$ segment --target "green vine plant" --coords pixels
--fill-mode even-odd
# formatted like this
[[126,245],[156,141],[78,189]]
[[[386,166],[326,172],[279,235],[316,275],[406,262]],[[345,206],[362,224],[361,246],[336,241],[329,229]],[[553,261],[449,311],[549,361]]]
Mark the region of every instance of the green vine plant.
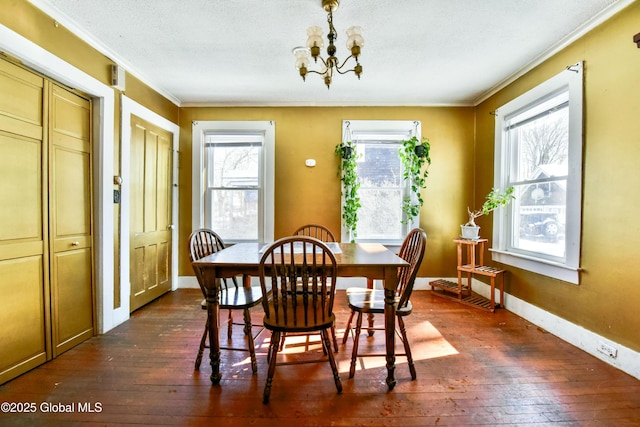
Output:
[[498,189],[494,188],[491,191],[486,197],[486,199],[481,209],[473,211],[468,207],[467,209],[469,221],[464,225],[476,227],[475,219],[483,215],[487,215],[494,210],[501,206],[505,206],[513,199],[515,199],[514,192],[514,187],[509,187],[502,194]]
[[428,176],[428,170],[431,163],[430,152],[430,142],[428,138],[424,138],[421,143],[415,135],[407,140],[403,140],[399,153],[400,158],[404,167],[403,179],[409,182],[411,193],[403,199],[403,211],[405,214],[404,224],[413,222],[411,221],[420,214],[420,210],[424,203],[421,193],[422,189],[426,188],[426,179]]
[[335,153],[341,160],[338,166],[338,171],[342,184],[342,193],[344,201],[342,217],[346,229],[351,238],[351,242],[355,242],[357,235],[358,211],[361,206],[360,199],[358,195],[358,190],[361,185],[356,172],[357,162],[357,154],[355,145],[351,140],[337,145],[335,149]]

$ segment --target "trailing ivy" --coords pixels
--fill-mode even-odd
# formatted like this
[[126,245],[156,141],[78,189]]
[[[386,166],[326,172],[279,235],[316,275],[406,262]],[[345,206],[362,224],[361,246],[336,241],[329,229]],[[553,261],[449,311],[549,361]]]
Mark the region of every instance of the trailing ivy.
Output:
[[353,243],[357,235],[358,210],[361,206],[358,191],[360,184],[356,171],[357,163],[357,154],[355,145],[351,140],[337,145],[335,149],[335,153],[341,160],[338,166],[338,174],[342,182],[342,193],[344,200],[342,218],[344,221],[344,225],[348,232]]
[[424,201],[421,195],[421,190],[426,187],[426,179],[428,176],[428,168],[431,163],[430,154],[430,143],[428,138],[424,138],[421,142],[415,136],[403,141],[399,153],[400,158],[404,167],[403,179],[409,182],[411,192],[415,197],[408,196],[403,199],[403,208],[406,218],[402,223],[411,223],[414,218],[419,215],[420,209],[424,203]]

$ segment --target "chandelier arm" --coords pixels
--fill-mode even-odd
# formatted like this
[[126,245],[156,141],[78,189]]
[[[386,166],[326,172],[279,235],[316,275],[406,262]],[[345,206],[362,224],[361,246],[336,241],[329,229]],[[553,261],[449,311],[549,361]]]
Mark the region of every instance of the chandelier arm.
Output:
[[[349,60],[349,59],[354,58],[354,55],[351,55],[345,59],[340,66],[337,66],[336,64],[336,69],[340,74],[344,74],[349,71],[353,71],[351,70],[345,71],[344,73],[340,71],[345,65]],[[356,60],[356,65],[357,63],[357,58]]]
[[318,56],[318,60],[319,58],[321,60],[324,67],[325,67],[325,71],[323,72],[310,70],[309,68],[307,71],[309,73],[313,73],[317,74],[322,75],[326,74],[326,69],[327,71],[330,67],[327,66],[327,62],[325,60],[322,56]]
[[328,69],[329,68],[331,68],[328,65],[327,61],[321,56],[319,56],[319,58],[322,62],[323,66]]
[[[313,70],[307,70],[307,73],[312,73],[320,75],[326,75],[327,73],[327,71],[322,72]],[[352,69],[351,71],[353,71]]]
[[345,71],[340,71],[338,68],[337,70],[339,74],[344,75],[350,72],[354,72],[355,74],[355,69],[353,68]]

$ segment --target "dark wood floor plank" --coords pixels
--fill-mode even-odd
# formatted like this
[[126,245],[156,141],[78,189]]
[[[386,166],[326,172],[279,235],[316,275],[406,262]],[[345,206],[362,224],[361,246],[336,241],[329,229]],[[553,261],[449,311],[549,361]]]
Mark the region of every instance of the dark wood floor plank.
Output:
[[[246,353],[223,351],[222,380],[219,386],[210,385],[207,352],[199,371],[192,369],[206,315],[199,307],[201,296],[198,290],[181,290],[170,293],[133,314],[129,321],[106,334],[92,338],[50,362],[0,387],[0,402],[33,402],[39,407],[35,414],[0,413],[0,425],[25,426],[107,425],[112,426],[186,425],[193,426],[428,426],[460,425],[515,426],[640,426],[640,381],[602,362],[507,311],[499,309],[493,314],[431,296],[430,291],[415,291],[412,300],[415,312],[406,320],[419,379],[411,381],[405,357],[398,357],[395,373],[398,383],[392,392],[387,391],[385,358],[362,358],[354,379],[348,378],[352,341],[340,347],[337,357],[344,393],[337,395],[328,363],[277,367],[269,405],[262,404],[269,333],[262,334],[257,341],[259,372],[253,376]],[[321,356],[317,337],[310,338],[311,345],[299,337],[290,337],[284,350],[290,360]],[[379,331],[371,338],[363,338],[359,348],[384,353],[384,335]],[[343,334],[348,312],[342,290],[337,298],[338,336]],[[48,404],[76,405],[72,412],[42,412]],[[233,344],[245,342],[241,326],[234,326]],[[79,405],[101,405],[101,413],[80,412]],[[259,325],[262,316],[259,306],[252,311],[252,321]]]

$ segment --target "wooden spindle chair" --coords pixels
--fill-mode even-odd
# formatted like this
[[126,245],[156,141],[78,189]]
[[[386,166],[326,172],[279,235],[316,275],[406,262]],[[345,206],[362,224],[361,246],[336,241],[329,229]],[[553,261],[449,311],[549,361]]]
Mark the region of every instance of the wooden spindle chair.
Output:
[[[262,300],[262,293],[260,287],[240,286],[234,276],[231,280],[233,285],[229,285],[227,279],[220,279],[219,306],[221,310],[229,309],[227,334],[229,342],[232,337],[232,325],[243,325],[245,335],[248,341],[247,347],[220,346],[221,349],[238,351],[248,351],[250,355],[253,373],[257,373],[257,365],[254,341],[262,330],[262,326],[252,324],[249,309],[260,304]],[[189,238],[189,255],[192,263],[197,260],[217,252],[225,248],[225,244],[218,234],[209,229],[203,228],[193,232]],[[195,363],[195,370],[199,369],[205,348],[209,348],[206,344],[208,333],[209,319],[207,319]],[[200,270],[192,265],[205,299],[206,292]],[[243,323],[234,323],[232,314],[234,310],[243,310]],[[201,308],[207,311],[206,298],[201,304]],[[257,334],[253,335],[253,326],[261,328]]]
[[[396,309],[397,329],[392,333],[396,333],[403,343],[405,352],[395,356],[406,356],[412,380],[416,380],[416,372],[403,318],[411,314],[412,310],[410,299],[418,269],[425,253],[427,236],[423,230],[415,227],[404,240],[398,255],[411,265],[398,269],[398,286],[396,292]],[[353,345],[349,379],[354,376],[358,357],[386,356],[383,354],[359,353],[359,341],[362,328],[363,314],[384,314],[384,291],[364,288],[348,288],[346,293],[349,307],[351,311],[343,338],[343,345],[347,340],[350,331],[353,337]],[[368,329],[373,330],[384,330],[384,327],[377,327],[371,324]],[[357,312],[356,326],[352,330],[351,323]]]
[[[335,236],[330,229],[325,226],[318,224],[306,224],[294,231],[293,235],[300,236],[307,236],[316,238],[324,242],[336,242]],[[331,330],[332,341],[334,346],[334,350],[337,354],[339,347],[336,335],[335,326]],[[285,334],[282,335],[281,351],[284,345]]]
[[308,363],[328,360],[332,369],[335,383],[338,393],[342,393],[342,385],[340,381],[337,365],[332,351],[329,333],[335,322],[335,315],[333,311],[337,266],[335,256],[325,244],[317,239],[304,236],[290,236],[278,240],[265,249],[259,264],[259,276],[263,295],[262,304],[264,311],[263,325],[272,333],[267,357],[269,366],[262,402],[268,404],[276,365],[284,364],[277,361],[282,333],[320,333],[324,354],[322,359],[308,360],[286,363]]

